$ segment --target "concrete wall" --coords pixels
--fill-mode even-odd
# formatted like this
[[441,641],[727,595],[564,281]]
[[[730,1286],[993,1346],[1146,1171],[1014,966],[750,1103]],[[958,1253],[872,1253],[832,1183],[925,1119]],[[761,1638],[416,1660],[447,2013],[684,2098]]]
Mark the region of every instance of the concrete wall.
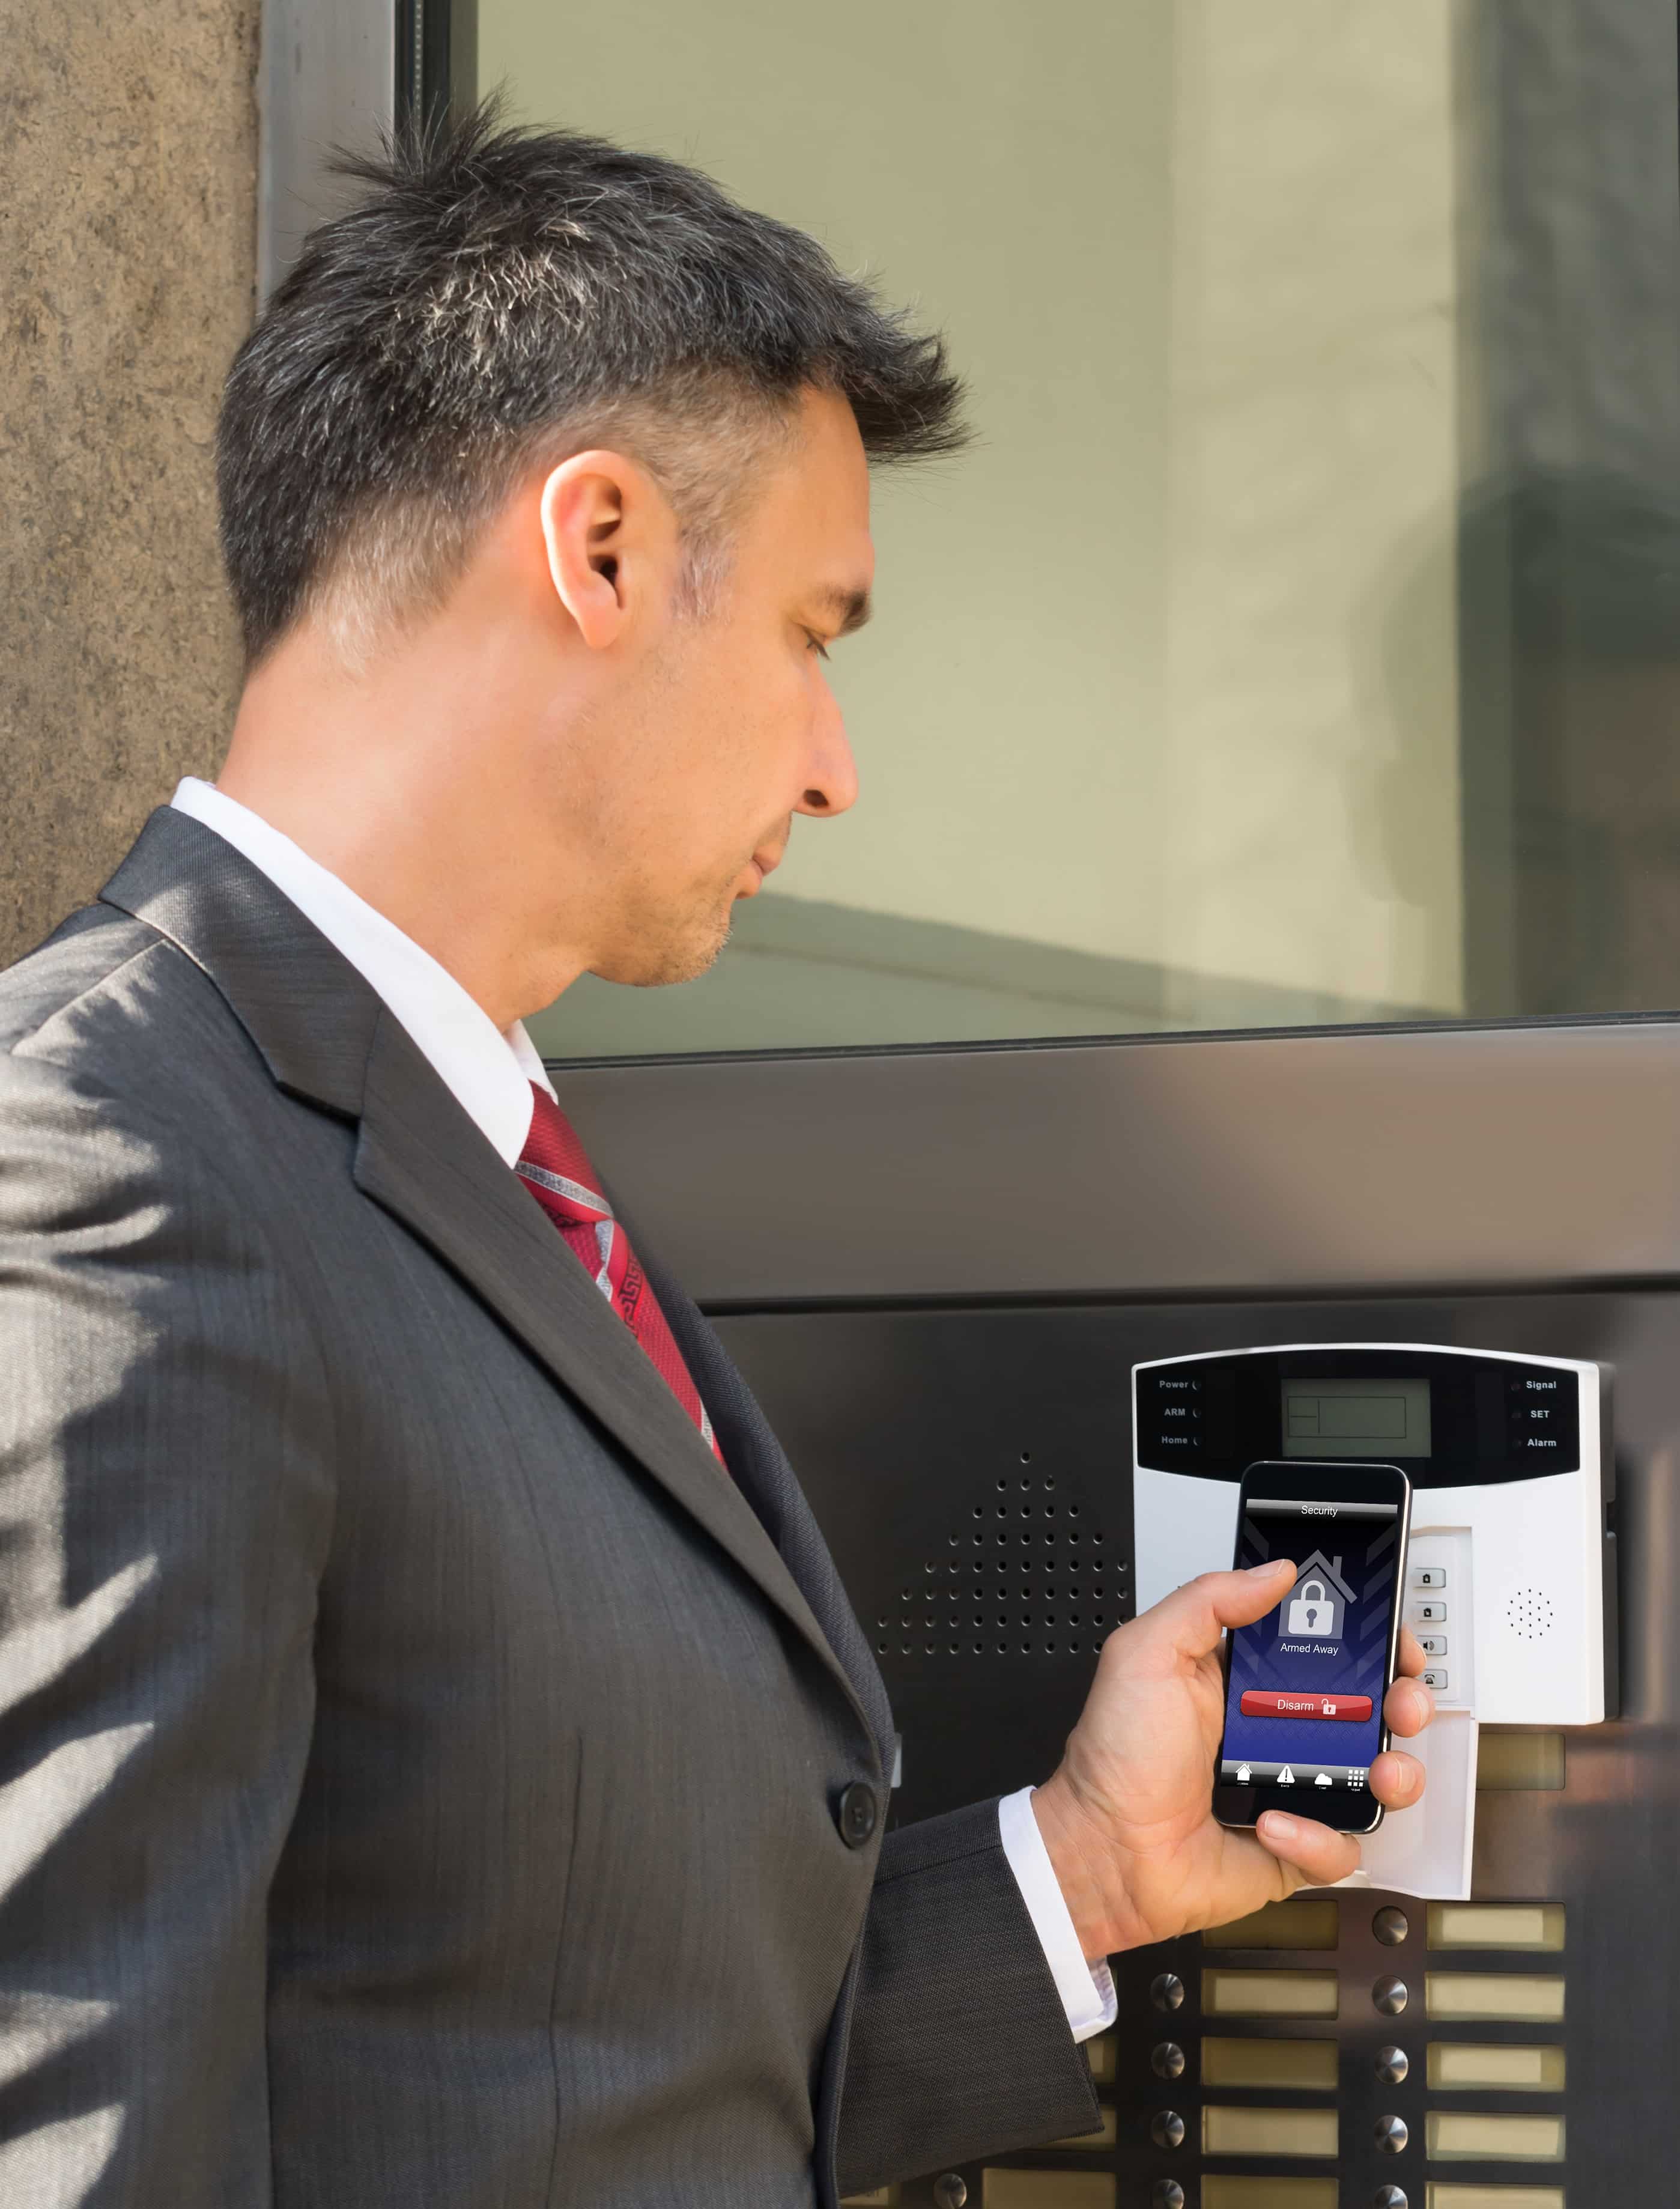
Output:
[[254,274],[258,0],[75,0],[57,7],[0,0],[0,767],[5,793],[0,852],[0,960],[11,959],[97,889],[147,814],[184,770],[214,771],[238,672],[214,541],[212,436],[220,377],[250,318]]

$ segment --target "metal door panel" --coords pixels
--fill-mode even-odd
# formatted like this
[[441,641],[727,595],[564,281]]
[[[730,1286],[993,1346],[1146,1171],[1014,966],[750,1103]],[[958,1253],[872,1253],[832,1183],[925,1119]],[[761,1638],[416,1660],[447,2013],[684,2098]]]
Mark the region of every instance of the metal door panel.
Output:
[[556,1067],[557,1085],[590,1149],[694,1294],[710,1308],[840,1300],[1231,1295],[1569,1285],[1668,1276],[1680,1253],[1680,1026],[1653,1021],[1121,1041],[1030,1046],[629,1062]]
[[[1545,1026],[1203,1038],[570,1066],[557,1069],[566,1103],[648,1237],[704,1300],[794,1457],[888,1678],[905,1737],[902,1818],[1045,1777],[1080,1706],[1099,1636],[1130,1610],[1129,1369],[1137,1359],[1286,1340],[1419,1340],[1601,1361],[1614,1369],[1623,1715],[1568,1736],[1563,1787],[1482,1793],[1474,1865],[1478,1898],[1562,1901],[1569,1933],[1562,1958],[1470,1957],[1470,1966],[1508,1976],[1562,1968],[1568,2084],[1561,2095],[1429,2092],[1428,2042],[1544,2039],[1521,2024],[1436,2025],[1423,2014],[1429,1955],[1424,1905],[1404,1901],[1409,1936],[1390,1948],[1372,1930],[1382,1894],[1346,1891],[1335,1953],[1226,1956],[1199,1936],[1117,1959],[1113,2149],[1045,2148],[1015,2165],[1115,2172],[1122,2205],[1146,2202],[1170,2178],[1196,2204],[1203,2107],[1312,2106],[1313,2095],[1203,2090],[1196,2071],[1203,1965],[1334,1967],[1340,2002],[1335,2024],[1220,2025],[1219,2031],[1336,2041],[1340,2200],[1361,2206],[1393,2182],[1421,2206],[1430,2180],[1565,2185],[1571,2208],[1671,2195],[1671,2155],[1655,2116],[1672,2067],[1680,1934],[1669,1899],[1680,1793],[1680,1634],[1670,1592],[1680,1567],[1680,1024],[1659,1020]],[[1430,2109],[1562,2111],[1569,2127],[1563,2164],[1428,2162],[1423,2143]],[[1411,1999],[1399,2020],[1373,2007],[1372,1985],[1385,1974],[1406,1979]],[[1206,2168],[1307,2175],[1310,2162],[1215,2158]],[[1150,2051],[1170,2038],[1187,2051],[1182,2078],[1158,2078]],[[1374,2059],[1390,2043],[1412,2058],[1404,2083],[1383,2085]],[[1150,2123],[1168,2109],[1186,2121],[1182,2147],[1159,2146]],[[1164,1971],[1185,1988],[1178,2011],[1157,2009],[1149,1990]],[[1409,2128],[1403,2154],[1381,2152],[1375,2127],[1394,2116]],[[933,2175],[901,2189],[906,2209],[933,2200]]]

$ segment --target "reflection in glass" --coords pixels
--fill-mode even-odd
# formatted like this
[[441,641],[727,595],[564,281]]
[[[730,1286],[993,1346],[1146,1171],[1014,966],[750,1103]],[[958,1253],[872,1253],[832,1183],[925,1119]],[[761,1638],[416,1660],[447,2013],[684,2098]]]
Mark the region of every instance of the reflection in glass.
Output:
[[548,0],[479,0],[480,82],[508,86],[515,110],[695,159],[750,202],[804,225],[945,328],[972,382],[977,450],[940,471],[880,485],[878,623],[834,660],[864,795],[844,822],[800,824],[773,889],[739,909],[737,940],[710,978],[671,990],[581,983],[536,1031],[553,1055],[1476,1016],[1671,1006],[1680,912],[1680,755],[1672,745],[1680,605],[1680,201],[1671,188],[1676,84],[1673,11],[1466,9],[1440,0],[1326,9],[1320,0],[1136,0],[1119,9],[1089,0],[970,0],[957,38],[945,13],[862,0],[843,12],[647,0],[627,9],[556,9]]

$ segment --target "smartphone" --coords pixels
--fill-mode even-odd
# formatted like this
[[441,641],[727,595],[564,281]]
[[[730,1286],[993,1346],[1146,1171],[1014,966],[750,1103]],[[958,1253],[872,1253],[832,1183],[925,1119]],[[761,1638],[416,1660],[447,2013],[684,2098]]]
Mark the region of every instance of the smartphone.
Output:
[[1286,1556],[1297,1568],[1293,1586],[1275,1610],[1225,1636],[1225,1726],[1214,1772],[1213,1810],[1220,1824],[1251,1827],[1267,1809],[1292,1809],[1341,1831],[1374,1832],[1383,1813],[1369,1790],[1369,1768],[1390,1740],[1382,1718],[1385,1694],[1395,1675],[1411,1508],[1411,1484],[1399,1467],[1380,1464],[1292,1461],[1253,1463],[1243,1474],[1239,1492],[1235,1565],[1242,1569]]

